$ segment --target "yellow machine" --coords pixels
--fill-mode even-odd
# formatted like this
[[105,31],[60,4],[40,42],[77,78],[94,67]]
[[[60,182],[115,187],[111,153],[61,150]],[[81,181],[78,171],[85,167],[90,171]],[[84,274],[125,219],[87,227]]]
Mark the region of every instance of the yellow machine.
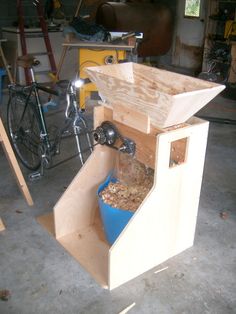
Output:
[[229,21],[226,21],[225,25],[224,38],[228,39],[228,38],[232,36],[236,36],[236,21],[231,20],[227,20]]
[[[126,51],[127,49],[114,47],[108,49],[104,48],[104,45],[99,48],[97,44],[94,48],[80,48],[78,54],[79,52],[79,74],[80,78],[84,79],[88,78],[88,77],[84,70],[85,67],[97,66],[102,65],[118,63],[118,62],[126,59]],[[84,85],[80,89],[80,93],[79,97],[80,102],[80,106],[83,110],[85,108],[85,104],[86,98],[90,96],[92,92],[98,91],[96,87],[93,83],[89,83]],[[128,50],[132,49],[128,47],[128,48]]]

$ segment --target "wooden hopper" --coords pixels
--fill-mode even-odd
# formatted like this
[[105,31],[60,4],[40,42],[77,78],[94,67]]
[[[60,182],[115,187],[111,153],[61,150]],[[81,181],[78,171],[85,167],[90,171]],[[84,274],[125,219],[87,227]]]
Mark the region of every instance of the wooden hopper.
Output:
[[[120,111],[120,106],[123,106],[143,115],[143,121],[146,117],[154,127],[164,128],[185,122],[225,88],[225,86],[218,84],[167,71],[143,65],[129,62],[131,63],[127,63],[92,67],[87,68],[86,71],[90,78],[97,86],[105,105],[111,106],[115,114]],[[150,128],[148,126],[147,133]]]

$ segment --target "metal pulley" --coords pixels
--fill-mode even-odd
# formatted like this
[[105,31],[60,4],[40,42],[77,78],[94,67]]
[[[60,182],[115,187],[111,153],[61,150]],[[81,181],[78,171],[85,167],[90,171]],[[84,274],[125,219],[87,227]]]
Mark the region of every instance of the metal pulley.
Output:
[[95,141],[102,145],[106,144],[107,145],[111,146],[114,145],[117,140],[119,136],[118,130],[116,128],[113,124],[107,121],[101,124],[101,126],[97,127],[94,132],[94,137]]
[[[107,145],[122,152],[126,153],[130,155],[135,155],[136,145],[134,141],[121,135],[118,130],[114,124],[108,121],[105,121],[93,131],[94,140],[99,144],[103,145]],[[120,146],[114,146],[116,145],[119,140],[121,142]]]

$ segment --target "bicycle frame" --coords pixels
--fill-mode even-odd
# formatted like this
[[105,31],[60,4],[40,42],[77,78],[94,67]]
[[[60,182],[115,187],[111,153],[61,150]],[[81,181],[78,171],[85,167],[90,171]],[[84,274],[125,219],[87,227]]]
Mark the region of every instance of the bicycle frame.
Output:
[[[31,73],[32,81],[30,85],[25,87],[21,87],[22,91],[25,95],[26,99],[22,115],[20,118],[20,123],[23,122],[25,113],[31,101],[32,97],[36,100],[33,103],[37,112],[40,132],[40,158],[41,162],[40,171],[31,174],[31,179],[34,179],[43,175],[44,168],[51,168],[56,166],[63,162],[68,160],[78,155],[82,164],[84,163],[84,159],[79,136],[82,134],[81,130],[85,130],[84,134],[86,134],[88,144],[90,152],[92,152],[92,146],[88,130],[84,119],[81,115],[82,110],[79,109],[78,106],[76,94],[76,89],[73,82],[69,82],[67,87],[66,96],[67,97],[66,102],[67,102],[65,111],[66,125],[61,129],[59,128],[57,134],[52,143],[49,134],[45,117],[44,110],[44,106],[41,102],[39,94],[39,90],[51,95],[59,96],[59,92],[58,92],[53,89],[43,86],[36,82],[33,67],[29,68]],[[51,166],[51,160],[52,156],[59,154],[60,150],[60,143],[61,139],[67,137],[65,134],[69,129],[71,125],[73,129],[73,136],[75,136],[77,146],[78,154],[67,159],[55,165]],[[17,85],[10,85],[10,92],[14,90],[11,87],[13,87]],[[18,89],[15,89],[16,94]]]

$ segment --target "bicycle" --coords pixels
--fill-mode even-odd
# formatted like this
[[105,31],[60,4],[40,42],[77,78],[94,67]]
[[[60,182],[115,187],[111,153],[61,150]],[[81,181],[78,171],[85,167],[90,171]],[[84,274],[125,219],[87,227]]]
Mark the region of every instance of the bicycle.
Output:
[[[27,55],[18,58],[18,65],[30,71],[32,82],[26,86],[14,84],[9,85],[9,101],[7,107],[7,126],[11,142],[18,158],[25,167],[34,172],[29,175],[31,180],[41,177],[44,173],[44,169],[48,169],[53,168],[62,163],[78,155],[83,166],[84,162],[84,152],[93,152],[93,146],[90,137],[90,133],[84,115],[84,110],[80,109],[77,100],[76,94],[77,86],[74,81],[66,82],[66,95],[65,122],[64,127],[54,130],[54,137],[49,132],[44,112],[45,104],[41,102],[39,91],[45,92],[52,97],[52,95],[59,96],[62,88],[59,88],[58,90],[43,86],[37,82],[35,78],[34,67],[38,65],[39,61],[35,60],[33,56]],[[53,163],[53,156],[60,154],[60,145],[62,138],[75,137],[78,153],[55,165]],[[81,140],[81,136],[85,136],[87,148],[82,151]]]
[[230,72],[231,58],[229,46],[225,47],[220,43],[217,43],[211,47],[205,54],[207,70],[203,72],[201,72],[198,76],[198,78],[212,82],[221,84],[225,84],[228,82],[229,70]]

